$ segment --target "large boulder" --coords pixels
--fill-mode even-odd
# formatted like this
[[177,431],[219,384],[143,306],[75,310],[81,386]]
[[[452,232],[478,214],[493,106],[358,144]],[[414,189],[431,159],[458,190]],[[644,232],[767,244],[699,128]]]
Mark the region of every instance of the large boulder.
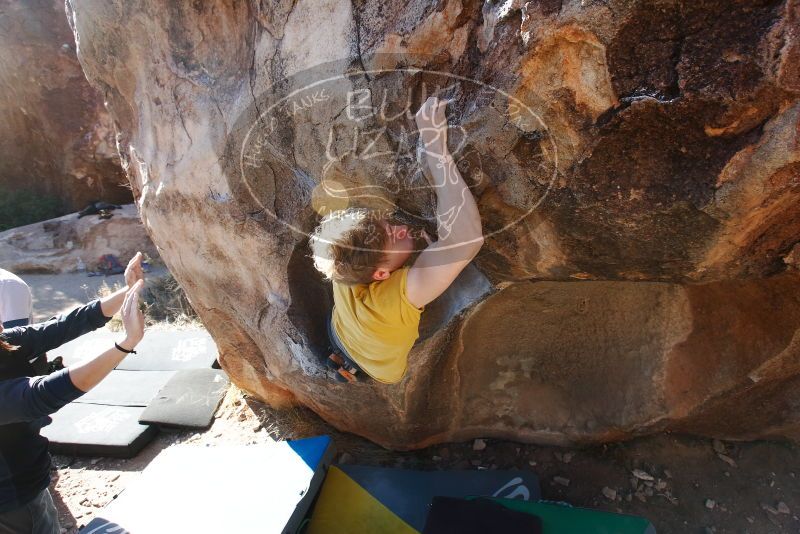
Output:
[[116,256],[122,267],[139,250],[154,260],[159,258],[157,250],[143,227],[136,207],[132,203],[112,211],[112,218],[101,218],[97,214],[85,216],[76,213],[0,232],[0,267],[16,273],[56,273],[73,272],[83,269],[92,270],[97,268],[100,257],[108,254]]
[[[115,120],[121,155],[147,230],[221,348],[221,363],[238,385],[270,403],[307,405],[336,426],[393,448],[414,448],[449,440],[488,436],[553,443],[599,442],[670,429],[734,439],[800,435],[800,281],[790,253],[800,234],[800,4],[795,0],[706,2],[582,1],[485,2],[449,0],[434,3],[315,1],[165,3],[145,0],[66,0],[80,60],[89,81],[103,91]],[[415,160],[414,110],[427,94],[437,90],[450,99],[451,148],[478,201],[487,238],[481,254],[445,295],[427,308],[407,376],[397,385],[333,383],[324,377],[325,319],[331,308],[330,288],[313,269],[306,238],[324,210],[349,205],[391,207],[430,226],[435,202]]]
[[5,0],[0,9],[0,144],[0,190],[7,192],[26,190],[32,195],[44,195],[60,200],[62,213],[77,211],[93,200],[128,204],[132,198],[117,152],[112,121],[103,104],[103,97],[86,80],[76,56],[74,39],[66,20],[63,0]]

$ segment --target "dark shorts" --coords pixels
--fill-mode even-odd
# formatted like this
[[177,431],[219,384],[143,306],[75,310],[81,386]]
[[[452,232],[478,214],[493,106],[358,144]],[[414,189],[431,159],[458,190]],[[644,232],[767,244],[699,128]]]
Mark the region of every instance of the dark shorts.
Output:
[[0,534],[60,534],[60,527],[56,508],[48,489],[41,492],[30,502],[20,508],[8,512],[0,513]]
[[350,355],[339,339],[332,325],[332,313],[327,318],[327,329],[330,346],[332,351],[342,356],[347,361],[348,365],[354,367],[360,371],[361,369],[355,362]]

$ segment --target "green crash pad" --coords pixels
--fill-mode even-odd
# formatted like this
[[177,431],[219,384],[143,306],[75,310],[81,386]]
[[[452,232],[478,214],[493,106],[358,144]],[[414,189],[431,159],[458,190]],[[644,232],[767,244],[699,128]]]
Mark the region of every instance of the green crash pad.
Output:
[[492,498],[491,500],[500,504],[512,510],[533,514],[540,518],[542,522],[543,534],[657,534],[654,526],[645,518],[602,511],[573,507],[567,505],[538,501],[539,502],[508,499]]

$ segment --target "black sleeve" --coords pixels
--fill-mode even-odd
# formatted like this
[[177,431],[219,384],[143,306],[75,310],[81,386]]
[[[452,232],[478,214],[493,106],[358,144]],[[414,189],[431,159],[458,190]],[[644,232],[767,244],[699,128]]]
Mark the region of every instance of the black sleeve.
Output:
[[31,325],[13,328],[6,330],[2,334],[6,341],[12,345],[19,346],[17,350],[8,353],[10,357],[30,359],[62,345],[82,335],[105,325],[111,319],[103,315],[99,299],[88,304],[77,308],[69,312],[58,316],[48,321]]
[[22,377],[15,379],[0,381],[0,425],[30,421],[52,414],[85,393],[72,384],[68,369],[63,369],[48,376],[30,377]]

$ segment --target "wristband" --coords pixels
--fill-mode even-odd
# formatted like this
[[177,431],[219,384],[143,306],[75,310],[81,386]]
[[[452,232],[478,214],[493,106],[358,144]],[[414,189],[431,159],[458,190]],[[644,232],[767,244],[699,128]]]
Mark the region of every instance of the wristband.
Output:
[[115,342],[114,344],[116,349],[124,353],[129,354],[137,354],[135,350],[129,350],[125,349]]

